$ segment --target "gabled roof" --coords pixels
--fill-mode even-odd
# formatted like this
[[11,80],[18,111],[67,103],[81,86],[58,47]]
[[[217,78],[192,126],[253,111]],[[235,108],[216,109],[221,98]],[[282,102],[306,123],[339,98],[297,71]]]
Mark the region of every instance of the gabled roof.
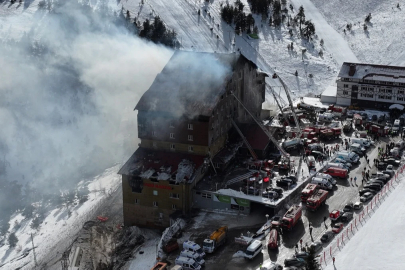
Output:
[[151,86],[143,95],[136,106],[134,110],[165,112],[173,114],[177,117],[186,116],[191,118],[199,115],[210,116],[213,110],[221,96],[225,91],[226,86],[238,62],[243,61],[248,61],[255,67],[257,66],[238,53],[225,54],[215,53],[203,53],[180,51],[176,51],[164,68],[157,76]]

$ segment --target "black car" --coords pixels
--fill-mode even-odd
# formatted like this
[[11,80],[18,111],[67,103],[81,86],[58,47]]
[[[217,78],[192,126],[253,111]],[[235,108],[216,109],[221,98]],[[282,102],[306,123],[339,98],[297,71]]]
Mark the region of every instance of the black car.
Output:
[[377,166],[377,168],[382,170],[386,169],[387,163],[381,162],[379,162]]
[[306,265],[306,261],[304,259],[300,258],[287,258],[289,259],[285,259],[284,264],[287,267],[291,266],[302,267]]
[[377,194],[377,191],[370,189],[365,189],[367,188],[359,190],[359,196],[361,196],[368,192],[375,194],[373,195]]
[[369,184],[375,183],[380,185],[382,189],[382,187],[386,184],[384,183],[387,183],[382,180],[372,179],[366,183]]
[[291,186],[295,183],[290,179],[286,178],[283,178],[276,180],[276,185],[278,186],[282,186],[286,187]]
[[305,260],[306,259],[307,259],[309,255],[310,254],[304,251],[300,251],[302,252],[299,252],[294,255],[296,258],[300,258]]
[[390,175],[390,178],[394,176],[393,175],[396,173],[392,170],[383,170],[382,173]]
[[316,158],[322,157],[320,158],[326,158],[326,155],[319,151],[312,151],[311,154],[313,156]]
[[324,243],[328,242],[333,238],[334,234],[332,231],[328,231],[326,232],[322,235],[322,236],[320,240],[322,240],[320,241]]
[[283,178],[289,179],[293,181],[295,184],[297,181],[297,177],[292,175],[287,176],[283,177]]
[[278,199],[280,197],[278,193],[274,191],[269,190],[271,191],[269,191],[265,190],[267,191],[263,191],[262,196],[269,199]]
[[353,217],[353,213],[351,212],[346,212],[342,215],[340,220],[343,222],[349,222]]
[[400,162],[400,161],[393,158],[388,158],[387,160],[386,158],[384,162],[388,164],[395,165],[393,166],[398,166]]
[[272,187],[268,187],[270,188],[265,189],[269,191],[274,191],[278,193],[281,197],[283,193],[283,189],[282,188]]
[[348,203],[348,205],[347,203],[343,209],[343,212],[352,212],[354,210],[353,207],[353,203]]
[[378,184],[376,183],[372,183],[370,184],[366,184],[363,188],[367,189],[371,189],[376,191],[380,191],[382,187]]

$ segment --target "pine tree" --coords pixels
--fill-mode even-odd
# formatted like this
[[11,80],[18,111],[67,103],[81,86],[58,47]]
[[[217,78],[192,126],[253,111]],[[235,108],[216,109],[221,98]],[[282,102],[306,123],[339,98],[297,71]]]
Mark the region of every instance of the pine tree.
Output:
[[18,238],[16,236],[14,232],[12,234],[11,232],[8,238],[8,242],[10,247],[15,247],[18,242]]
[[322,38],[320,41],[320,45],[323,46],[324,44],[324,40]]
[[316,258],[315,253],[313,249],[310,249],[309,251],[309,255],[306,260],[306,270],[320,270],[320,266]]
[[300,6],[298,13],[296,16],[296,18],[297,18],[299,22],[299,27],[301,33],[302,30],[302,23],[305,22],[305,15],[303,6]]
[[258,27],[256,26],[254,26],[253,31],[253,33],[257,35],[258,33]]
[[314,24],[310,21],[307,21],[303,24],[305,24],[304,28],[302,29],[302,33],[304,37],[306,37],[308,39],[313,35],[315,34],[315,28]]

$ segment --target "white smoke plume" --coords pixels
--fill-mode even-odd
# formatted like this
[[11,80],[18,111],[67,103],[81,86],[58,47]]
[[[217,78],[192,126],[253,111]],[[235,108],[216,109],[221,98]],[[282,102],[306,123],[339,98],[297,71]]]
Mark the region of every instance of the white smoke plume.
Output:
[[15,41],[4,40],[0,46],[0,156],[5,167],[0,177],[11,181],[15,180],[21,183],[29,182],[36,188],[45,192],[54,192],[74,186],[79,180],[96,174],[115,163],[125,161],[137,147],[136,114],[133,110],[138,101],[170,58],[173,52],[168,49],[137,38],[132,32],[112,21],[106,10],[95,10],[73,1],[54,1],[53,12],[39,11],[41,25],[34,21],[31,29],[19,40]]

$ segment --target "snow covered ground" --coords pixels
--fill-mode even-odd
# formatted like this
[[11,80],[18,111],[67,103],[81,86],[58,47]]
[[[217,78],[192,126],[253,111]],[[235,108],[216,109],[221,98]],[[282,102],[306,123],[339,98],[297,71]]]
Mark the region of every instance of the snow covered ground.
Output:
[[[383,1],[377,0],[367,0],[357,1],[345,0],[335,1],[311,0],[323,15],[326,20],[347,42],[354,53],[361,62],[377,64],[405,65],[404,43],[402,42],[403,34],[403,25],[405,14],[405,6],[404,2],[393,0],[387,0]],[[372,18],[369,24],[367,24],[367,31],[363,29],[364,19],[371,12]],[[346,31],[346,35],[343,31],[348,23],[352,23],[352,31]],[[400,8],[396,8],[399,2]],[[294,2],[299,0],[293,0]]]
[[404,262],[400,254],[405,254],[405,246],[403,242],[403,225],[405,221],[405,205],[404,201],[405,185],[403,174],[399,184],[395,183],[396,188],[391,191],[389,195],[377,209],[373,213],[371,217],[365,224],[346,244],[341,250],[334,253],[335,260],[335,266],[332,265],[331,259],[327,260],[328,265],[324,269],[328,270],[345,269],[404,269]]
[[34,256],[32,251],[31,234],[33,235],[36,257],[39,265],[51,259],[49,256],[60,256],[72,243],[85,222],[89,220],[94,215],[98,205],[103,202],[105,198],[121,187],[121,177],[117,173],[121,165],[117,165],[108,169],[102,174],[93,179],[88,185],[90,193],[88,200],[81,205],[71,209],[72,215],[68,216],[66,208],[57,208],[48,213],[46,218],[40,226],[38,230],[31,229],[30,224],[32,220],[26,219],[20,214],[15,215],[10,221],[10,231],[15,232],[18,242],[16,248],[11,248],[6,244],[0,248],[0,269],[16,269],[24,266],[24,269],[34,269]]

